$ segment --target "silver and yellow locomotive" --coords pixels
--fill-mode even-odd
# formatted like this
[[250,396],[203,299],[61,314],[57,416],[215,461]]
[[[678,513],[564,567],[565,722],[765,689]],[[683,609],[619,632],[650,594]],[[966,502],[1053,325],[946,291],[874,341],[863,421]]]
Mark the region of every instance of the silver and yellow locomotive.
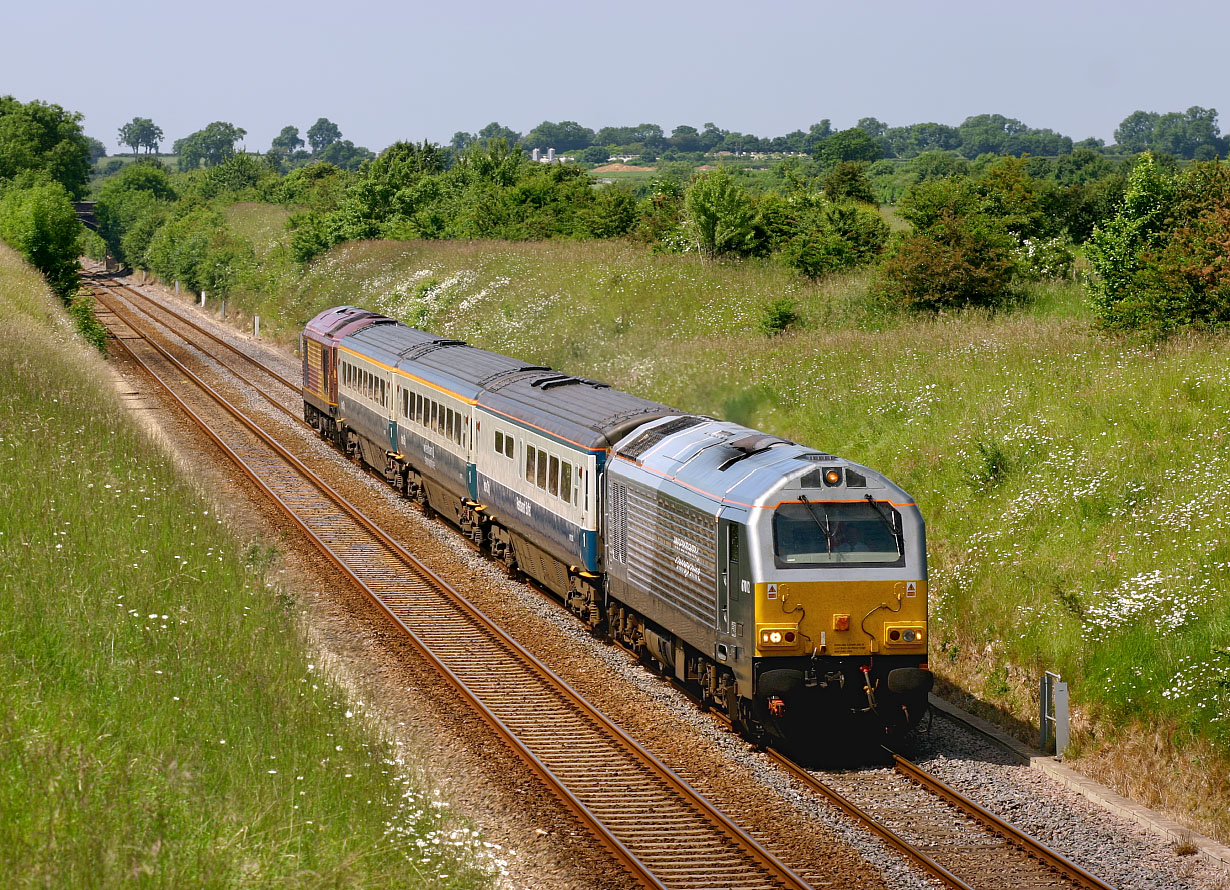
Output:
[[[697,683],[705,696],[745,728],[792,740],[814,739],[872,726],[896,734],[916,725],[925,712],[932,678],[927,668],[927,603],[924,525],[913,499],[878,473],[824,453],[730,423],[693,415],[654,421],[616,444],[607,470],[604,537],[609,598],[635,612],[651,655],[685,681]],[[612,612],[612,633],[623,634],[619,604]]]

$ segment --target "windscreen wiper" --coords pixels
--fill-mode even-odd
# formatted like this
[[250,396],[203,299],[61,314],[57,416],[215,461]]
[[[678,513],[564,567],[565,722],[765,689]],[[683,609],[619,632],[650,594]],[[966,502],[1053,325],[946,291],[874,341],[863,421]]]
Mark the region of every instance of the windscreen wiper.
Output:
[[898,539],[897,530],[890,516],[886,511],[878,502],[876,502],[871,494],[866,494],[864,497],[867,502],[873,509],[876,514],[890,532],[896,545],[900,554],[901,545]]
[[[804,504],[815,523],[825,537],[827,552],[830,556],[832,553],[832,540],[834,533],[831,529],[831,521],[828,527],[820,521],[814,510],[814,507],[805,495],[800,495],[800,501]],[[828,516],[826,511],[825,518],[828,522]]]

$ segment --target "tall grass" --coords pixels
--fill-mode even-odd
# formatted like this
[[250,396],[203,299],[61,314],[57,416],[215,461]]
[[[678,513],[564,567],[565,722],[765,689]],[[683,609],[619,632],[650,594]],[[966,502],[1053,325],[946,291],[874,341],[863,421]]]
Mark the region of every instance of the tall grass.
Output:
[[0,672],[0,870],[5,887],[322,887],[484,887],[490,880],[474,856],[481,844],[410,776],[417,770],[313,664],[297,629],[293,602],[269,580],[270,551],[238,545],[208,505],[136,431],[107,384],[102,359],[75,339],[64,316],[36,275],[0,246],[0,306],[8,322],[0,333],[0,365],[5,368],[5,399],[0,400]]
[[[1230,749],[1230,621],[1230,493],[1224,483],[1230,464],[1230,401],[1225,397],[1230,349],[1221,338],[1190,338],[1154,348],[1104,338],[1086,323],[1079,288],[1069,282],[1037,286],[1025,308],[1002,314],[976,312],[937,318],[885,317],[867,306],[865,275],[849,275],[814,285],[772,265],[706,263],[694,257],[652,257],[636,246],[611,243],[369,243],[344,245],[317,263],[281,303],[294,326],[331,303],[353,302],[477,344],[594,377],[683,408],[727,417],[839,453],[884,471],[916,495],[928,521],[937,668],[976,684],[995,673],[1017,680],[977,690],[1025,719],[1033,713],[1031,678],[1045,669],[1059,669],[1073,684],[1080,721],[1161,717]],[[782,297],[790,299],[803,315],[804,327],[770,339],[760,330],[765,312]]]

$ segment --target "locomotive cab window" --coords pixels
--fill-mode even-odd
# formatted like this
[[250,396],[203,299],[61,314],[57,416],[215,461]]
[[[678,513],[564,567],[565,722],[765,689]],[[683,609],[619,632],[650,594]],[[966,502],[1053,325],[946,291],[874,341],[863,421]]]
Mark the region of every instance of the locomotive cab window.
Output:
[[774,513],[773,524],[775,555],[777,564],[787,566],[868,565],[902,565],[904,561],[900,514],[887,503],[870,501],[833,503],[804,500],[799,503],[782,504]]

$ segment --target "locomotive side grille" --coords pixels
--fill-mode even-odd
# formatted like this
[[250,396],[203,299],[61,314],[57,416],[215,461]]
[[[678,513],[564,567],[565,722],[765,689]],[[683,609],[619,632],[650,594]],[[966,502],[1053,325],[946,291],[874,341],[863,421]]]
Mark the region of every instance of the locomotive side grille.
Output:
[[705,625],[712,625],[716,616],[717,530],[711,517],[685,505],[634,485],[628,485],[624,494],[626,514],[624,552],[628,583],[673,605]]

